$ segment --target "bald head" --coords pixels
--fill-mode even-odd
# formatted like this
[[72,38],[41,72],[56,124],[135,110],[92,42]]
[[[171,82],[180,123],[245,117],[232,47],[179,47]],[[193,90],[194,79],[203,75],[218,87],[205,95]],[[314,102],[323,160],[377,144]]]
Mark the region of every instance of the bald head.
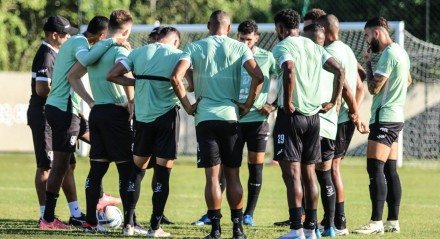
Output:
[[229,15],[224,11],[221,10],[217,10],[212,13],[209,20],[209,26],[214,29],[224,28],[228,28],[230,26],[231,22]]
[[327,33],[338,34],[339,32],[339,22],[338,18],[334,15],[333,14],[329,14],[327,15],[321,16],[321,17],[317,19],[317,23],[324,27]]

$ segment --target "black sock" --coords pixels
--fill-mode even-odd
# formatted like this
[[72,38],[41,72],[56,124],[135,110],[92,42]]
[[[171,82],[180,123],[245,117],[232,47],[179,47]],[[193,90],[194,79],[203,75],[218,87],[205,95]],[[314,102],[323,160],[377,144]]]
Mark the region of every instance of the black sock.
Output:
[[146,170],[147,169],[142,169],[133,164],[132,165],[132,170],[129,182],[128,181],[127,194],[127,211],[124,212],[124,226],[128,225],[126,224],[134,225],[134,218],[133,218],[137,202],[140,196],[141,182],[145,174]]
[[336,197],[335,190],[331,175],[331,171],[330,170],[324,171],[320,171],[316,170],[318,181],[320,185],[321,191],[321,198],[324,210],[325,215],[324,222],[325,229],[327,229],[331,227],[334,227],[335,207]]
[[238,236],[243,235],[243,210],[241,209],[231,209],[231,220],[233,223],[233,236]]
[[[119,192],[121,199],[123,207],[123,211],[125,212],[129,209],[128,208],[127,202],[128,204],[127,190],[131,173],[133,166],[132,162],[123,162],[116,164],[116,166],[118,171],[119,179]],[[136,222],[135,217],[135,215],[133,215],[133,219],[134,223]]]
[[303,211],[302,207],[298,207],[300,208],[293,208],[289,209],[289,215],[290,225],[290,229],[297,230],[303,227],[301,220],[302,215],[302,211]]
[[109,167],[109,162],[104,162],[90,161],[90,168],[89,173],[86,179],[85,185],[86,203],[86,222],[92,225],[97,225],[96,211],[96,207],[99,200],[100,188],[102,184],[102,179]]
[[304,225],[304,229],[309,229],[314,230],[316,226],[317,218],[317,210],[315,209],[305,209],[305,216],[306,214]]
[[244,215],[249,215],[253,216],[254,211],[258,200],[261,188],[262,182],[262,176],[263,164],[248,164],[249,173],[248,186],[248,195],[246,209]]
[[45,205],[46,205],[44,213],[43,218],[46,222],[53,222],[55,217],[55,209],[57,200],[59,196],[59,194],[46,191],[46,201]]
[[344,206],[344,202],[337,202],[335,208],[335,218],[334,223],[335,221],[335,227],[338,229],[345,229],[346,227],[346,222]]
[[402,195],[402,191],[401,184],[399,176],[397,172],[397,160],[387,160],[384,167],[384,171],[386,179],[387,185],[387,196],[386,200],[388,207],[388,215],[387,220],[398,220],[400,203]]
[[376,221],[381,221],[382,219],[384,205],[387,195],[387,185],[384,173],[384,162],[377,159],[369,158],[367,160],[367,170],[369,175],[370,181],[369,190],[370,188],[370,197],[372,204],[372,211],[371,220]]
[[215,210],[208,210],[207,213],[208,217],[211,221],[211,231],[210,235],[214,237],[219,237],[221,234],[220,220],[222,217],[220,208]]
[[153,230],[157,230],[160,226],[160,222],[163,216],[164,209],[166,204],[169,193],[169,185],[170,171],[166,167],[156,164],[154,168],[156,177],[156,184],[154,189],[152,198],[153,206],[153,213],[150,221],[150,225]]

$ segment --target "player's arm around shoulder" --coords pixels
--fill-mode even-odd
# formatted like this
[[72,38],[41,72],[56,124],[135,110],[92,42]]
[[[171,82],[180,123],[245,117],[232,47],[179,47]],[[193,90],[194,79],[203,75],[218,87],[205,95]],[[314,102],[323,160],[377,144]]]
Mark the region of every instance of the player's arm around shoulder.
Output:
[[139,48],[130,52],[127,57],[123,56],[127,54],[122,54],[120,58],[115,60],[116,62],[112,69],[108,72],[107,77],[107,81],[124,86],[134,86],[135,84],[135,79],[132,74],[126,74],[133,71],[134,69],[134,61],[136,61],[137,54],[141,51]]

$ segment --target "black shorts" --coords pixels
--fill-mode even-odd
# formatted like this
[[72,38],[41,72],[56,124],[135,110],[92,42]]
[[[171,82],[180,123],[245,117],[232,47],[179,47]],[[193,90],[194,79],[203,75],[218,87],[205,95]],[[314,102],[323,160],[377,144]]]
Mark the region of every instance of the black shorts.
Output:
[[241,143],[241,147],[243,147],[246,142],[248,151],[257,152],[265,152],[268,138],[270,134],[269,131],[269,124],[265,121],[261,121],[257,122],[252,122],[240,123],[240,127],[242,138]]
[[335,150],[335,140],[330,139],[323,137],[321,137],[321,154],[322,162],[329,161],[327,160],[331,160],[334,158]]
[[45,105],[45,114],[48,122],[52,130],[52,151],[72,153],[76,150],[76,144],[80,129],[80,117],[73,114],[69,112],[62,111],[56,107],[49,105]]
[[378,122],[380,123],[376,123],[370,124],[370,131],[368,139],[369,140],[375,141],[386,145],[390,148],[394,142],[398,142],[399,132],[403,129],[404,123],[396,122]]
[[177,106],[166,113],[162,115],[152,122],[147,123],[136,121],[135,126],[135,134],[133,154],[142,157],[150,157],[153,153],[157,157],[167,159],[177,159],[177,151],[179,136],[180,122],[179,109]]
[[92,109],[89,116],[90,132],[90,143],[91,147],[90,154],[90,159],[105,159],[111,162],[131,161],[133,157],[132,154],[132,134],[129,120],[129,113],[125,108],[111,104],[104,104],[102,105],[95,105]]
[[335,141],[335,149],[334,158],[343,158],[346,154],[356,127],[352,121],[348,121],[338,124],[337,129],[337,133]]
[[223,164],[228,167],[233,168],[241,167],[243,147],[240,143],[241,139],[239,122],[233,121],[209,120],[200,122],[196,127],[197,149],[197,166],[200,168],[208,168],[219,164]]
[[[90,131],[89,126],[89,121],[85,119],[81,114],[80,116],[80,124],[79,137],[81,137],[82,136]],[[91,142],[87,142],[85,143],[89,143]]]
[[280,161],[299,162],[307,164],[312,164],[321,162],[321,148],[319,132],[320,130],[319,115],[317,114],[310,116],[305,116],[297,112],[291,115],[286,115],[282,109],[278,109],[278,113],[273,131],[274,149],[274,160]]

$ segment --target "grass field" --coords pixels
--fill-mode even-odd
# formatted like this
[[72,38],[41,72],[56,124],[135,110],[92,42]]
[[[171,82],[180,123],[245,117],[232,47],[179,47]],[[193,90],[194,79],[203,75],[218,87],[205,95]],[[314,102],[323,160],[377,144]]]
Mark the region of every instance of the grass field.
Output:
[[[37,229],[37,222],[39,211],[33,180],[35,168],[34,156],[30,154],[0,154],[0,238],[68,238],[79,237],[86,238],[121,237],[120,228],[105,235],[95,235],[85,234],[78,230],[66,232],[53,232],[41,231]],[[440,197],[438,192],[440,184],[440,169],[437,164],[423,164],[423,166],[409,164],[400,169],[403,191],[400,222],[402,230],[401,234],[386,234],[379,238],[440,238]],[[199,238],[204,236],[209,232],[210,226],[198,227],[189,224],[206,211],[206,207],[203,197],[204,178],[203,171],[195,167],[194,157],[182,156],[176,163],[172,173],[170,194],[165,213],[171,219],[178,224],[171,226],[163,226],[176,238]],[[285,189],[278,166],[268,165],[264,169],[263,187],[254,217],[258,226],[244,228],[248,238],[276,238],[287,232],[288,228],[273,227],[273,222],[288,219],[288,214]],[[365,160],[358,158],[346,158],[343,163],[343,172],[346,190],[346,213],[349,228],[352,229],[368,221],[370,213],[370,202],[368,192],[368,179],[365,168]],[[143,224],[147,226],[151,210],[151,171],[148,171],[143,181],[142,193],[137,209],[138,217]],[[88,159],[79,157],[76,169],[77,186],[80,204],[83,211],[85,211],[84,180],[88,171]],[[113,195],[118,195],[117,186],[117,171],[113,165],[109,170],[104,180],[105,191]],[[230,213],[224,196],[222,213],[223,217],[222,222],[223,238],[231,237],[231,230]],[[56,213],[62,220],[68,220],[68,210],[65,198],[60,196]],[[247,167],[242,167],[242,182],[246,190],[247,172]],[[362,236],[350,234],[347,238],[368,238],[380,236]],[[322,206],[318,207],[318,217],[322,218]]]

